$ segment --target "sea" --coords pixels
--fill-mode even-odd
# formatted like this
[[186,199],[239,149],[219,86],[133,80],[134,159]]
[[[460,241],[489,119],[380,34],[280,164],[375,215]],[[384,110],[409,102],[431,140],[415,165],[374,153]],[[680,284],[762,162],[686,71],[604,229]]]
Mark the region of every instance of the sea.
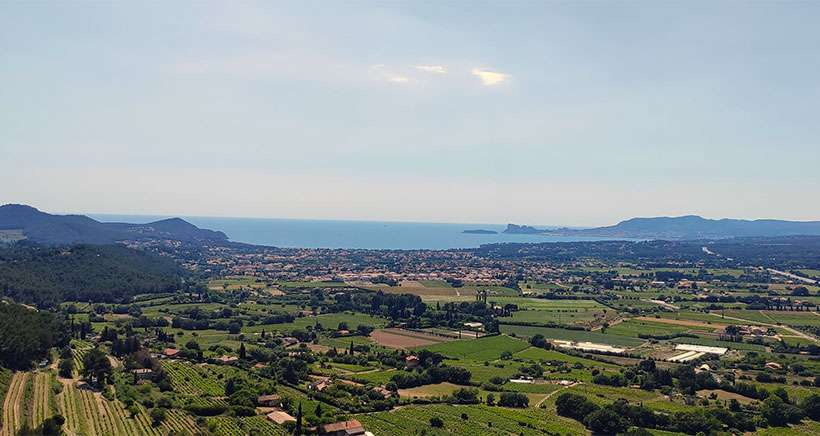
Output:
[[[483,244],[504,243],[572,242],[602,240],[598,238],[507,234],[501,233],[507,226],[502,224],[472,224],[330,220],[238,218],[179,216],[183,219],[199,227],[224,232],[231,241],[268,246],[296,248],[399,249],[403,250],[420,249],[445,249],[476,248]],[[92,218],[105,222],[147,223],[167,218],[169,216],[139,215],[88,214]],[[496,230],[499,234],[465,234],[463,230]]]

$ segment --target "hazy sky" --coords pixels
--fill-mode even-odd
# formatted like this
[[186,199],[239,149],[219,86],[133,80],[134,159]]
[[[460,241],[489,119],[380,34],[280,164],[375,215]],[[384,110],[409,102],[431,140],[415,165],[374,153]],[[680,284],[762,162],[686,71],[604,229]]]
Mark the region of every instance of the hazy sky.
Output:
[[0,2],[0,203],[21,201],[51,212],[84,212],[584,225],[608,224],[632,216],[699,214],[709,217],[820,219],[820,2],[469,2],[463,1],[385,2]]

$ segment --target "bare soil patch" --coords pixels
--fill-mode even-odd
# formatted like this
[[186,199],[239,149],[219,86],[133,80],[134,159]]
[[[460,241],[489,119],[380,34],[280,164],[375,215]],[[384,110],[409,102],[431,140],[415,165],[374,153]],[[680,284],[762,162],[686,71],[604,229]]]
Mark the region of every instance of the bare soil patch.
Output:
[[669,324],[703,328],[713,331],[724,328],[727,324],[719,324],[715,323],[709,324],[702,322],[692,320],[670,319],[663,318],[645,317],[638,317],[634,319],[636,319],[650,322],[663,323]]
[[382,329],[376,330],[371,334],[371,338],[380,345],[391,348],[402,349],[435,344],[448,341],[449,339],[443,337],[411,331],[389,328],[391,329]]

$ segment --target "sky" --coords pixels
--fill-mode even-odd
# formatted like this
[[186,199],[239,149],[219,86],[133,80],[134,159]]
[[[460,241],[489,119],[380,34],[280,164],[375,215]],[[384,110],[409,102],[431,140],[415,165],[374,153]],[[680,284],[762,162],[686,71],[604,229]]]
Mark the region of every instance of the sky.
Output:
[[97,213],[528,224],[589,226],[610,224],[629,217],[696,214],[713,217],[820,220],[820,25],[820,2],[621,2],[419,1],[415,2],[307,1],[281,2],[36,2],[0,1],[0,203],[24,203],[54,213]]

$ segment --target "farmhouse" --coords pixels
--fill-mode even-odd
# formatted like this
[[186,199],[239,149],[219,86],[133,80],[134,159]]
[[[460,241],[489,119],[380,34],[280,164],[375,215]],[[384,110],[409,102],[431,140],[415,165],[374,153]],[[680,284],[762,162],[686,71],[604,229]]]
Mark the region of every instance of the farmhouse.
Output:
[[362,425],[359,421],[354,419],[354,420],[338,422],[330,424],[321,425],[319,428],[319,434],[329,436],[352,436],[365,435],[366,433]]
[[135,369],[131,371],[134,377],[134,380],[138,381],[143,380],[149,379],[152,377],[153,373],[152,369],[142,368],[138,368],[140,369]]
[[381,395],[381,396],[386,399],[390,398],[393,394],[393,392],[387,389],[383,386],[377,386],[379,387],[375,387],[371,390]]
[[180,350],[171,348],[165,348],[163,351],[163,356],[169,358],[177,358],[178,352],[179,354]]
[[215,359],[214,359],[217,363],[226,364],[231,364],[239,360],[239,358],[235,356],[232,356],[224,355]]
[[282,337],[282,342],[285,347],[288,347],[299,343],[299,340],[294,337]]
[[405,363],[408,368],[414,368],[418,366],[420,362],[418,357],[413,355],[405,357]]
[[281,425],[288,421],[295,422],[296,420],[294,417],[285,412],[281,410],[276,410],[267,414],[266,417],[269,420],[277,424]]
[[331,383],[326,379],[322,379],[309,384],[309,389],[314,390],[318,392],[320,392],[329,387]]
[[264,407],[277,407],[281,405],[281,399],[279,395],[273,394],[267,395],[262,395],[257,398],[257,405]]
[[477,322],[467,322],[463,325],[469,329],[478,330],[483,330],[484,326],[483,323]]

